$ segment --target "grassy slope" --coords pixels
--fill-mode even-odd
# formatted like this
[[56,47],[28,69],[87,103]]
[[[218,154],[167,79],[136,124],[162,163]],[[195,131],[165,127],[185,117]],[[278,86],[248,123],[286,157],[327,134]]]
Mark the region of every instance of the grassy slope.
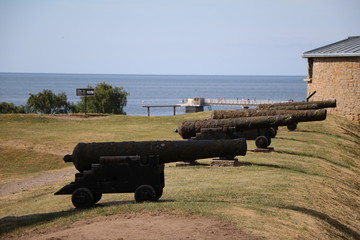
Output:
[[[105,195],[101,201],[101,207],[83,211],[73,210],[69,196],[54,196],[53,193],[68,182],[61,182],[0,198],[0,233],[29,230],[68,224],[81,218],[132,211],[175,212],[179,214],[197,214],[217,217],[236,222],[240,228],[263,237],[271,239],[355,239],[360,238],[360,163],[359,158],[360,127],[341,118],[330,115],[325,122],[300,123],[297,131],[289,132],[282,128],[272,143],[276,151],[272,153],[256,153],[248,152],[247,156],[238,158],[244,165],[236,168],[210,168],[205,166],[182,168],[176,168],[171,164],[165,169],[166,179],[163,201],[156,203],[133,204],[133,194]],[[0,173],[1,183],[38,174],[42,172],[72,166],[61,161],[61,154],[70,153],[77,142],[141,140],[180,140],[179,136],[171,132],[183,119],[206,118],[209,113],[201,113],[170,117],[155,117],[113,116],[100,120],[76,121],[51,119],[28,115],[0,115]],[[254,141],[248,141],[248,149],[254,149]],[[16,216],[13,218],[3,218],[7,216]]]

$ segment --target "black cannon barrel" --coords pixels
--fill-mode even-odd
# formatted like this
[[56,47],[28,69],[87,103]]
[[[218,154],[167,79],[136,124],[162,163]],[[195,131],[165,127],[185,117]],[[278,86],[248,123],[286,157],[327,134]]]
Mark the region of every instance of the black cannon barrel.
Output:
[[194,136],[201,131],[202,128],[222,128],[224,129],[235,128],[236,131],[241,131],[249,129],[264,128],[268,128],[274,126],[285,126],[295,122],[291,115],[278,115],[276,116],[249,117],[243,118],[217,119],[194,120],[186,121],[182,122],[178,128],[177,131],[183,139],[189,139]]
[[337,100],[334,99],[330,100],[319,101],[303,102],[288,102],[284,103],[266,104],[258,104],[257,109],[279,110],[308,110],[315,109],[328,108],[332,108],[336,107],[336,101]]
[[222,119],[235,118],[248,117],[267,116],[286,115],[290,114],[295,122],[317,121],[326,120],[327,109],[309,110],[268,110],[248,109],[245,110],[218,110],[213,112],[211,116],[212,119]]
[[241,139],[220,140],[178,141],[149,141],[127,142],[109,142],[87,143],[79,143],[74,149],[73,154],[64,156],[64,161],[69,162],[73,162],[74,166],[81,172],[85,170],[91,169],[91,164],[100,162],[100,157],[109,156],[141,156],[158,155],[160,163],[165,163],[181,161],[192,161],[199,159],[214,157],[220,157],[232,155],[245,155],[247,150],[246,140],[241,138]]

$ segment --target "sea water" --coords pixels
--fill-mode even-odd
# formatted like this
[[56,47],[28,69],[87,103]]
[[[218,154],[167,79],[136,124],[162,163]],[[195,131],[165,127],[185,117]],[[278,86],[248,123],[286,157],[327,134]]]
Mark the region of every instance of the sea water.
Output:
[[[201,97],[215,99],[239,99],[285,101],[291,100],[298,101],[304,101],[306,98],[306,84],[303,80],[306,76],[245,76],[179,75],[132,75],[110,74],[52,74],[38,73],[0,73],[0,102],[11,102],[17,105],[25,105],[30,93],[35,94],[40,92],[46,88],[57,94],[61,92],[66,92],[69,102],[77,102],[81,99],[75,95],[75,88],[95,87],[98,83],[105,82],[115,87],[122,87],[129,93],[127,105],[124,110],[129,115],[147,115],[147,108],[142,107],[145,105],[174,105],[183,101],[187,98]],[[173,115],[173,109],[171,108],[151,108],[151,115]],[[226,107],[216,106],[211,109],[232,109],[241,107]],[[183,108],[177,108],[177,114],[185,113]]]

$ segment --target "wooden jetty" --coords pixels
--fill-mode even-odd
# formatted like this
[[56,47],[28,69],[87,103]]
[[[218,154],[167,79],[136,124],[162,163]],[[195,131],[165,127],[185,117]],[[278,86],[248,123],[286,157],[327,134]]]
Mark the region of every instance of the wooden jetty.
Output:
[[223,98],[213,99],[207,99],[200,97],[194,97],[196,98],[191,98],[185,99],[183,103],[179,104],[179,106],[184,107],[185,107],[185,112],[195,112],[204,111],[204,106],[239,106],[243,108],[243,109],[247,109],[251,107],[256,107],[260,104],[269,104],[280,103],[281,101],[262,100],[242,99],[227,99]]
[[159,108],[168,107],[173,108],[173,114],[176,115],[176,107],[185,107],[185,112],[187,113],[204,111],[204,106],[239,106],[243,108],[243,109],[247,109],[251,107],[256,107],[260,104],[271,104],[280,103],[284,101],[259,100],[243,99],[227,99],[223,98],[213,99],[207,99],[201,97],[197,97],[193,98],[189,98],[185,99],[182,103],[174,105],[146,105],[142,107],[147,108],[148,112],[148,116],[150,116],[150,108]]

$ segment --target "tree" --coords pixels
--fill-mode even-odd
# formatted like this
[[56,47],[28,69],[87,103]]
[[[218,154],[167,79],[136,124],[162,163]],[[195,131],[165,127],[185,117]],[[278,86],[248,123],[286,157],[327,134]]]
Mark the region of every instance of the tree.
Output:
[[[95,96],[91,97],[87,97],[87,112],[94,113],[103,113],[122,114],[126,114],[123,110],[127,103],[127,96],[130,94],[121,87],[114,87],[104,82],[102,82],[95,87]],[[81,101],[79,104],[82,110],[85,103],[85,97],[81,97]],[[88,88],[92,88],[90,85]]]
[[18,106],[14,105],[14,103],[1,102],[0,105],[0,113],[25,113],[25,107],[23,106]]
[[41,92],[37,94],[30,94],[29,99],[28,97],[26,108],[27,106],[28,112],[39,113],[51,114],[58,113],[68,113],[69,111],[69,104],[67,101],[67,97],[65,93],[65,92],[60,93],[56,95],[50,90],[45,89]]

